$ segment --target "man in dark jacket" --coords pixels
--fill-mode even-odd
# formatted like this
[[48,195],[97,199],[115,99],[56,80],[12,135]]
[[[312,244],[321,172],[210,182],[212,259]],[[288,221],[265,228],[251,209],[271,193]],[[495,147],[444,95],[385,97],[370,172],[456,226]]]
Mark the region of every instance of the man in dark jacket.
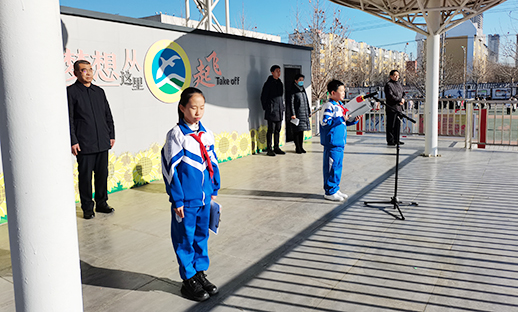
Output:
[[[267,156],[274,156],[277,154],[284,154],[286,153],[279,148],[279,139],[283,116],[285,109],[283,95],[284,90],[283,88],[283,84],[280,79],[281,71],[279,65],[273,65],[269,71],[272,73],[264,84],[262,89],[261,98],[262,106],[265,111],[265,118],[268,122],[267,141]],[[272,134],[274,138],[274,147],[272,150]]]
[[386,105],[389,106],[386,110],[387,119],[386,122],[386,138],[387,144],[391,146],[396,145],[399,140],[399,144],[405,144],[400,141],[399,134],[400,127],[401,123],[397,117],[397,113],[393,109],[402,113],[404,101],[405,103],[403,88],[399,80],[399,72],[396,70],[392,70],[390,73],[390,81],[386,84],[384,89],[385,93],[386,101]]
[[92,172],[95,172],[95,192],[96,212],[111,213],[115,210],[107,204],[108,151],[115,144],[115,133],[112,115],[105,93],[101,88],[92,84],[93,72],[90,62],[83,60],[74,62],[74,74],[77,78],[76,82],[67,88],[71,137],[71,144],[72,154],[77,157],[78,167],[78,184],[82,209],[86,220],[94,217],[94,203],[92,199]]

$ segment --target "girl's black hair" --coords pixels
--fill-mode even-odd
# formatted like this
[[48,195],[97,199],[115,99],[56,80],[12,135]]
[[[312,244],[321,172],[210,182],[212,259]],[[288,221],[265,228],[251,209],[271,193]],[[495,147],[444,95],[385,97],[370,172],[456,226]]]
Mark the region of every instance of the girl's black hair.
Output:
[[203,93],[200,89],[193,87],[189,87],[185,89],[184,89],[181,95],[181,96],[180,100],[178,104],[178,108],[179,122],[183,119],[184,119],[184,115],[182,111],[180,109],[180,105],[185,107],[193,95],[198,94],[200,94],[205,100],[205,97]]

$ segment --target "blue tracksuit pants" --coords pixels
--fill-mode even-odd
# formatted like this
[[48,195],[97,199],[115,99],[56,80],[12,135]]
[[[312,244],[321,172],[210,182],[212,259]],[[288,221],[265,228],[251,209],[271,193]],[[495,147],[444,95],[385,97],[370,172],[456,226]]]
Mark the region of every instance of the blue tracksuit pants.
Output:
[[342,172],[343,160],[344,147],[332,147],[324,146],[323,164],[324,186],[325,194],[330,195],[335,194],[340,188],[340,184]]
[[184,280],[191,278],[199,271],[206,271],[209,266],[208,247],[209,229],[210,207],[210,203],[201,207],[184,207],[184,218],[179,218],[172,210],[172,220],[171,233],[173,245],[179,265],[180,276]]

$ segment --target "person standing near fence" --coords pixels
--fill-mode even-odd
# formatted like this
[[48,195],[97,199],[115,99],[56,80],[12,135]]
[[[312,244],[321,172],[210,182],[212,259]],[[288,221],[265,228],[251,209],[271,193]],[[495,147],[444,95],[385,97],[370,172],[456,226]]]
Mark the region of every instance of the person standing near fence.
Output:
[[397,112],[402,112],[404,103],[405,103],[403,87],[399,81],[399,72],[396,70],[392,70],[390,73],[390,80],[386,84],[384,89],[386,98],[386,105],[389,106],[386,110],[386,114],[387,118],[385,125],[386,125],[386,137],[387,145],[391,146],[395,146],[399,140],[399,144],[405,144],[400,141],[399,132],[401,124],[400,120],[397,117]]

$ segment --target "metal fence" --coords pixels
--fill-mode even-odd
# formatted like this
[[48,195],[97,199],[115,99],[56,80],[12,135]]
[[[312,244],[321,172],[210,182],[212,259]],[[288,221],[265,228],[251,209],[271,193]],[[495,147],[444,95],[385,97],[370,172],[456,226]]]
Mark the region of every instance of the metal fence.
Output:
[[[518,146],[518,100],[480,100],[456,98],[445,98],[439,100],[438,113],[438,135],[445,136],[465,137],[465,147],[470,148],[475,144],[482,149],[487,145],[503,145]],[[424,135],[425,128],[425,112],[424,99],[420,98],[407,99],[404,113],[416,121],[415,125],[407,120],[402,120],[401,135]],[[348,127],[348,131],[360,133],[384,133],[386,116],[385,110],[382,106],[380,110],[373,110],[364,116],[358,125]],[[313,117],[313,134],[318,136],[318,122],[321,112],[316,108]]]

